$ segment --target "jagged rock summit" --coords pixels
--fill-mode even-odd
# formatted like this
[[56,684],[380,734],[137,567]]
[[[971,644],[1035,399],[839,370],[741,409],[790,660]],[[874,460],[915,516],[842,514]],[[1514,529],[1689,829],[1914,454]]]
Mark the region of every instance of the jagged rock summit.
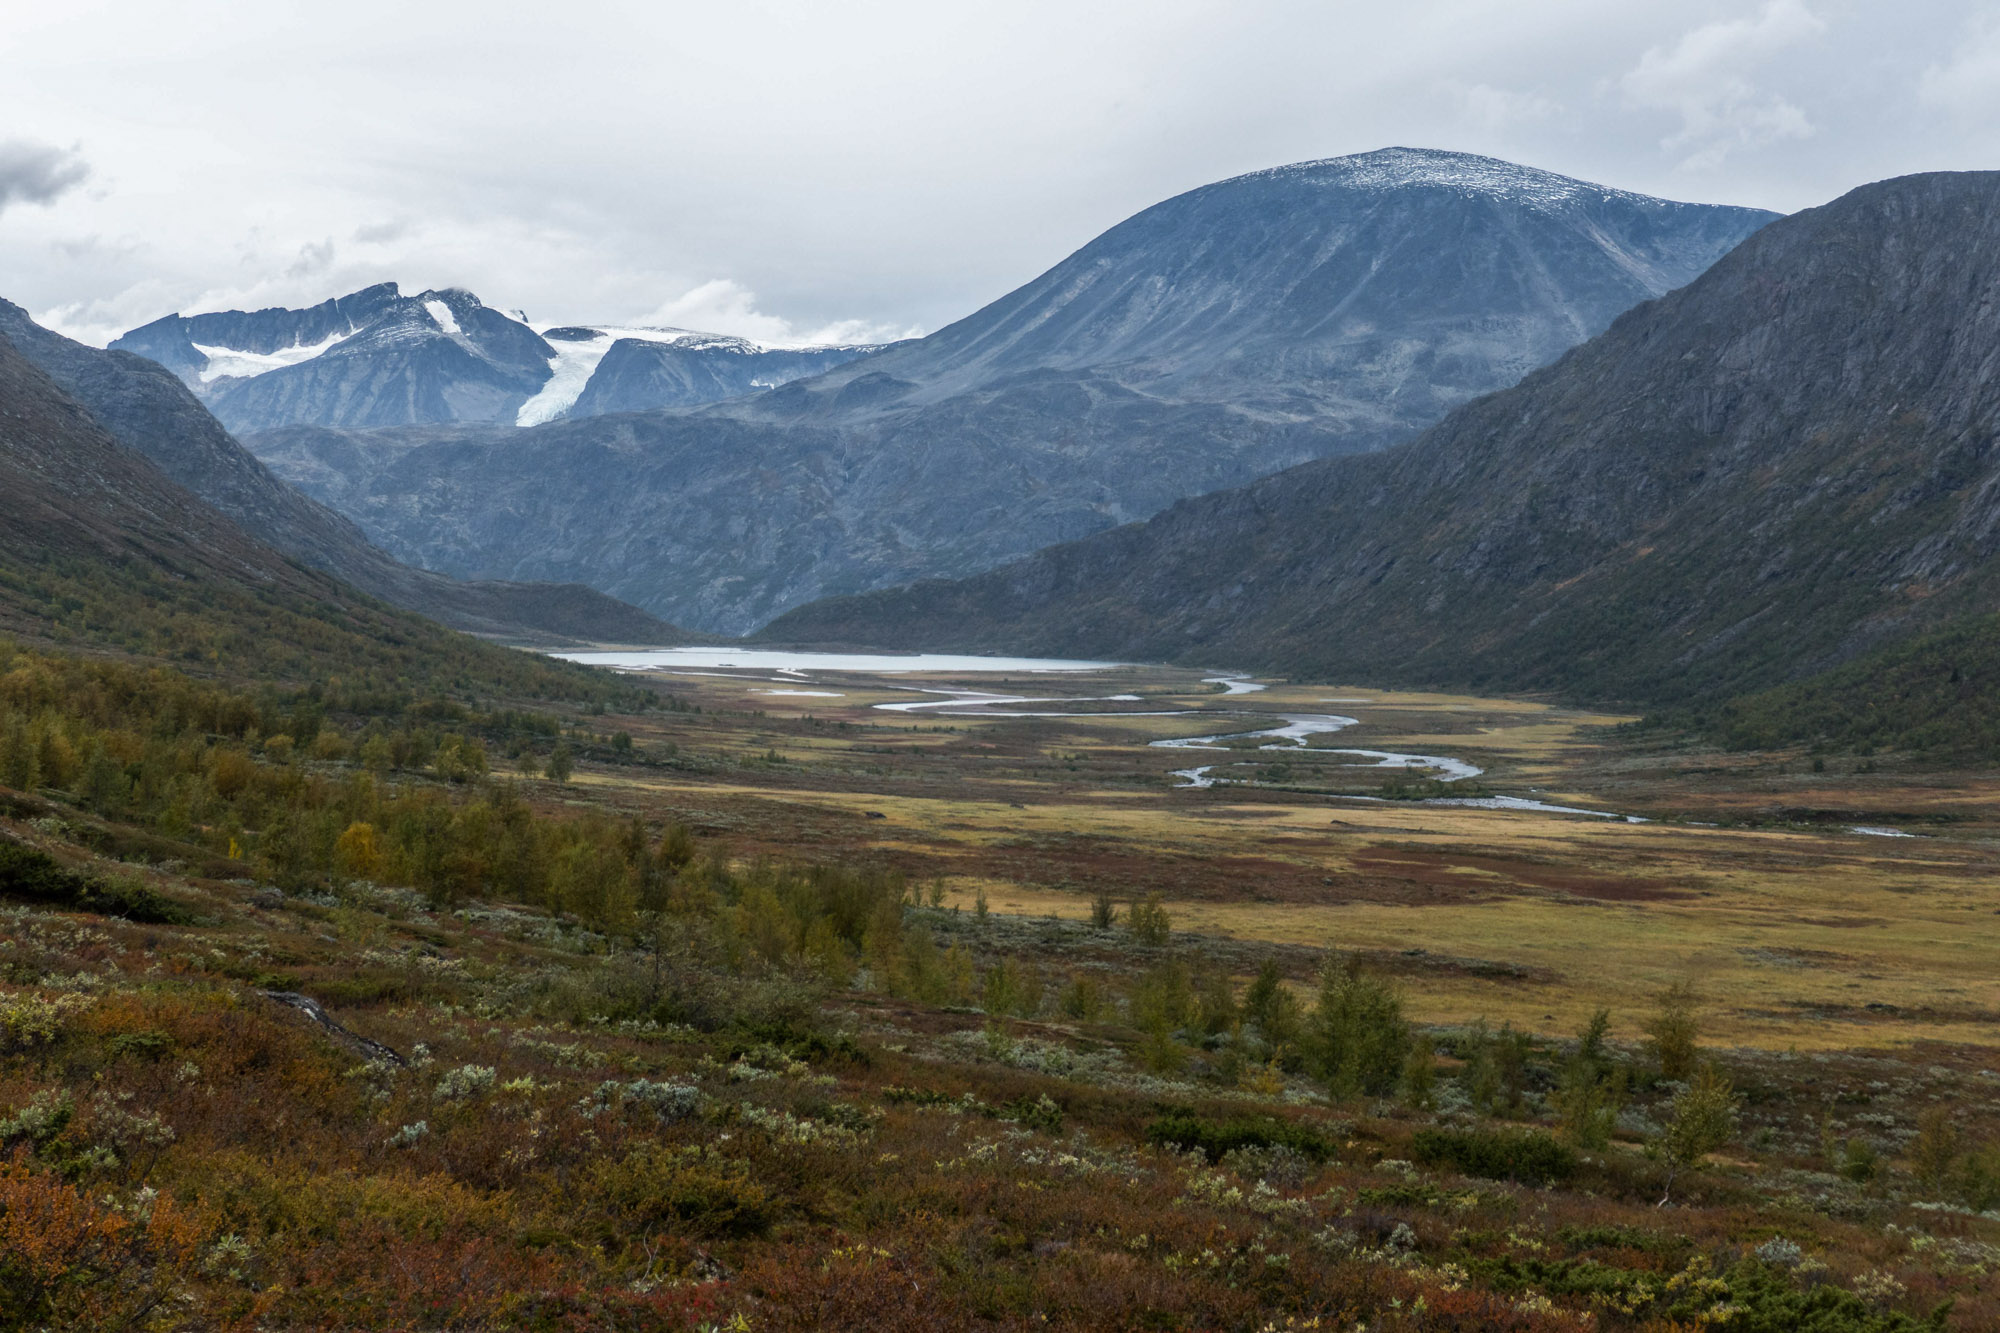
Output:
[[110,345],[154,360],[178,375],[232,431],[247,432],[296,425],[354,428],[473,422],[528,426],[579,414],[701,404],[774,386],[875,350],[870,346],[774,348],[740,339],[676,329],[566,326],[538,331],[521,316],[497,311],[463,288],[435,289],[407,297],[390,281],[306,308],[171,315],[130,331]]

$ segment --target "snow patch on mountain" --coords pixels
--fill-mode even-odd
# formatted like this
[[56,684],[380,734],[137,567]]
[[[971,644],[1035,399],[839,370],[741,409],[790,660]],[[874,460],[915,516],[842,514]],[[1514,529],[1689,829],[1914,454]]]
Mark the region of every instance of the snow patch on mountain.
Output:
[[1325,185],[1360,190],[1443,188],[1467,197],[1488,197],[1550,209],[1585,201],[1615,201],[1660,207],[1665,201],[1479,155],[1446,151],[1395,147],[1350,156],[1302,162],[1251,173],[1237,179],[1306,178]]
[[458,334],[462,332],[455,316],[450,308],[444,301],[436,299],[425,299],[422,304],[442,331],[448,334]]
[[207,364],[199,373],[200,381],[205,384],[224,378],[250,378],[278,369],[315,359],[351,335],[351,331],[330,335],[323,342],[307,345],[296,345],[267,354],[196,343],[190,344],[207,359]]
[[607,326],[542,326],[535,329],[555,351],[550,380],[517,411],[516,426],[529,427],[559,419],[576,403],[602,359],[619,339],[629,339],[673,345],[706,346],[711,341],[745,341],[678,329],[631,328]]

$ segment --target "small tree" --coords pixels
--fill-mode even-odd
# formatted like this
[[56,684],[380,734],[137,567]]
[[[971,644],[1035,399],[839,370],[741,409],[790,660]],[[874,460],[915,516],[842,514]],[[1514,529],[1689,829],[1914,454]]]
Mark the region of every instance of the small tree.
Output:
[[1276,961],[1268,958],[1261,963],[1257,974],[1245,992],[1241,1007],[1243,1020],[1254,1026],[1268,1058],[1276,1058],[1288,1048],[1296,1048],[1302,1036],[1303,1016],[1298,999],[1285,983],[1283,973]]
[[1962,1151],[1963,1140],[1958,1124],[1958,1112],[1953,1108],[1939,1106],[1928,1110],[1918,1118],[1918,1136],[1911,1148],[1911,1167],[1916,1180],[1928,1190],[1942,1192],[1949,1181]]
[[124,768],[99,742],[92,746],[77,793],[85,806],[99,813],[114,814],[123,808],[129,796],[131,785]]
[[1579,1147],[1600,1149],[1608,1145],[1624,1100],[1625,1082],[1623,1071],[1617,1068],[1605,1044],[1609,1026],[1608,1010],[1597,1010],[1579,1036],[1576,1050],[1564,1066],[1552,1100],[1561,1117],[1563,1136]]
[[552,750],[545,771],[548,779],[559,784],[566,784],[572,776],[574,764],[573,754],[566,740],[559,740]]
[[1378,1095],[1393,1091],[1402,1073],[1410,1039],[1399,996],[1389,984],[1362,971],[1354,961],[1341,962],[1330,960],[1322,972],[1320,991],[1310,1030],[1316,1070],[1335,1096]]
[[1676,981],[1661,995],[1656,1014],[1647,1026],[1650,1046],[1664,1079],[1679,1081],[1687,1079],[1695,1070],[1698,1058],[1699,1021],[1697,1015],[1698,998],[1690,981]]
[[1595,1011],[1583,1030],[1578,1035],[1577,1061],[1601,1077],[1608,1074],[1614,1063],[1607,1046],[1610,1021],[1608,1009],[1602,1008]]
[[1080,1021],[1097,1022],[1107,1006],[1103,990],[1096,978],[1083,973],[1072,975],[1060,999],[1059,1006],[1064,1016]]
[[1171,918],[1159,893],[1148,894],[1144,900],[1132,904],[1128,913],[1128,927],[1137,943],[1157,947],[1165,946],[1171,939]]
[[1624,1101],[1625,1083],[1623,1071],[1615,1069],[1606,1074],[1582,1058],[1573,1058],[1565,1066],[1552,1100],[1561,1118],[1563,1136],[1578,1147],[1600,1149],[1608,1146]]
[[1504,1024],[1494,1044],[1494,1061],[1498,1079],[1500,1103],[1509,1116],[1517,1116],[1521,1111],[1528,1088],[1530,1058],[1532,1053],[1532,1040],[1528,1033],[1514,1029],[1510,1021]]
[[1109,894],[1100,892],[1093,898],[1091,910],[1091,921],[1094,928],[1101,931],[1109,931],[1117,920],[1117,907]]
[[1501,1092],[1501,1075],[1495,1056],[1493,1037],[1485,1018],[1474,1021],[1462,1042],[1464,1066],[1458,1077],[1469,1099],[1475,1107],[1490,1115],[1498,1111]]
[[1432,1108],[1434,1101],[1435,1079],[1435,1046],[1429,1036],[1419,1035],[1411,1043],[1409,1053],[1404,1062],[1402,1084],[1404,1098],[1411,1107],[1420,1110]]
[[1734,1136],[1739,1103],[1729,1079],[1712,1063],[1703,1064],[1684,1090],[1673,1098],[1671,1119],[1655,1146],[1669,1168],[1660,1207],[1669,1203],[1677,1172],[1696,1165],[1709,1153],[1719,1149]]
[[370,823],[357,821],[351,823],[335,841],[335,862],[338,869],[352,878],[371,880],[379,877],[385,864],[376,829]]

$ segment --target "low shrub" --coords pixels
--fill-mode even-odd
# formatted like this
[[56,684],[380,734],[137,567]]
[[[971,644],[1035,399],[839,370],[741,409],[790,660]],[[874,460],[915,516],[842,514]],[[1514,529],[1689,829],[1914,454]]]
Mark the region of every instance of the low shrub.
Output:
[[704,1237],[746,1236],[764,1233],[775,1218],[776,1205],[769,1191],[752,1179],[747,1164],[700,1147],[678,1147],[646,1142],[632,1149],[620,1162],[601,1162],[593,1174],[596,1196],[604,1198],[644,1225],[669,1227],[683,1234]]
[[31,992],[0,994],[0,1051],[20,1051],[53,1044],[61,1034],[69,1016],[90,1003],[87,998],[71,995],[50,998]]
[[1145,1129],[1148,1143],[1191,1151],[1200,1151],[1210,1163],[1218,1162],[1228,1153],[1242,1149],[1265,1150],[1282,1146],[1316,1163],[1328,1160],[1335,1152],[1327,1137],[1313,1128],[1270,1117],[1238,1117],[1223,1121],[1208,1121],[1188,1111],[1173,1111],[1155,1120]]
[[148,924],[194,924],[196,917],[183,906],[145,886],[128,880],[106,881],[69,870],[47,854],[5,838],[0,838],[0,896],[57,907],[119,917]]
[[1627,1249],[1643,1253],[1671,1253],[1687,1249],[1692,1244],[1684,1237],[1673,1233],[1650,1231],[1634,1227],[1610,1225],[1566,1226],[1556,1232],[1557,1239],[1570,1247],[1581,1250]]
[[1578,1164],[1575,1152],[1549,1135],[1537,1132],[1501,1132],[1423,1129],[1414,1136],[1413,1158],[1426,1166],[1452,1170],[1464,1175],[1545,1185],[1574,1177]]

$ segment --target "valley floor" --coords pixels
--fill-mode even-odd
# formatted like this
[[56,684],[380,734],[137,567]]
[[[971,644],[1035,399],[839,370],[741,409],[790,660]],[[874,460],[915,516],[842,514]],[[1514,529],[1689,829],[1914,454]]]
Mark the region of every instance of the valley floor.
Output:
[[[587,789],[632,809],[671,813],[747,855],[845,854],[878,858],[919,879],[942,881],[945,904],[968,911],[980,892],[999,915],[1086,920],[1094,898],[1164,893],[1177,927],[1217,942],[1360,950],[1397,975],[1423,1022],[1488,1021],[1554,1034],[1602,1006],[1629,1037],[1656,992],[1676,980],[1693,980],[1712,1003],[1711,1032],[1734,1045],[1769,1050],[1983,1048],[2000,1041],[2000,773],[1906,773],[1860,760],[1702,753],[1646,753],[1617,730],[1623,719],[1534,702],[1283,684],[1235,695],[1197,672],[1132,668],[1083,675],[898,677],[814,672],[809,681],[762,671],[665,677],[704,712],[662,715],[634,733],[659,764],[589,772]],[[1160,747],[1159,740],[1257,731],[1312,714],[1346,715],[1357,723],[1340,731],[1219,752]],[[1425,784],[1423,770],[1379,770],[1341,748],[1459,758],[1482,770],[1477,778]],[[977,691],[1063,701],[937,708],[915,690]],[[1450,804],[1494,795],[1618,816]],[[1221,785],[1193,790],[1171,774],[1195,761],[1215,765]],[[1074,716],[992,716],[1025,710]]]

